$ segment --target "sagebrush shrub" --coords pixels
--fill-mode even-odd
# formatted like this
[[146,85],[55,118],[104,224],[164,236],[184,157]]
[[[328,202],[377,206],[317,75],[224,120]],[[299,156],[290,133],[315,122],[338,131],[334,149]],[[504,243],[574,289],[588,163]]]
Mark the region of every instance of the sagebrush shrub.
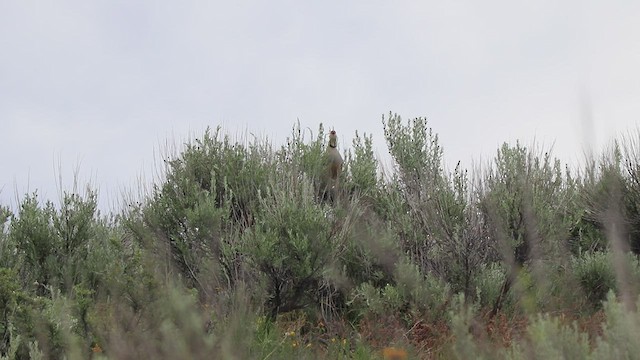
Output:
[[[177,152],[165,157],[162,172],[150,191],[118,214],[104,217],[97,211],[97,192],[62,192],[59,205],[39,199],[36,193],[26,196],[15,210],[0,206],[0,340],[0,357],[19,358],[300,358],[384,358],[392,347],[400,356],[479,358],[633,358],[637,352],[638,314],[632,302],[640,276],[638,253],[640,188],[637,137],[631,137],[577,171],[563,168],[550,152],[517,145],[502,145],[487,168],[470,173],[459,164],[450,170],[445,166],[439,138],[423,117],[405,121],[391,113],[382,122],[386,143],[395,167],[384,174],[374,154],[372,136],[356,134],[351,141],[338,129],[345,161],[335,196],[326,198],[326,134],[321,124],[316,137],[296,124],[284,145],[277,147],[259,138],[232,140],[218,128],[188,142]],[[604,325],[584,334],[584,321]]]
[[325,266],[329,263],[333,249],[332,224],[326,213],[327,208],[315,202],[315,198],[311,184],[302,182],[299,186],[293,185],[280,187],[276,186],[273,190],[266,193],[261,200],[264,211],[256,220],[256,225],[243,234],[244,252],[249,255],[251,261],[267,279],[268,295],[268,306],[272,315],[294,310],[315,304],[320,296],[319,292]]

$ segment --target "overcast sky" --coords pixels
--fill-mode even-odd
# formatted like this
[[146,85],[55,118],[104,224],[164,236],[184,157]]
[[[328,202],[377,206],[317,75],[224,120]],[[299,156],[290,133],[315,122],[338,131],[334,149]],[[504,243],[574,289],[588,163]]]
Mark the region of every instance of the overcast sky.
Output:
[[372,133],[379,154],[385,154],[380,115],[393,111],[407,119],[423,115],[439,135],[450,167],[459,159],[466,165],[491,158],[502,141],[554,145],[555,154],[568,163],[580,159],[585,143],[602,145],[619,133],[635,128],[640,112],[640,1],[360,1],[179,1],[62,1],[0,0],[0,204],[15,206],[16,197],[37,189],[42,197],[56,201],[61,177],[63,189],[71,187],[76,168],[81,182],[91,181],[99,190],[103,209],[141,182],[151,182],[153,163],[161,158],[162,144],[180,142],[210,126],[222,125],[232,135],[248,131],[282,143],[297,118],[303,127],[317,128],[320,122],[339,131],[341,148],[348,147],[355,131]]

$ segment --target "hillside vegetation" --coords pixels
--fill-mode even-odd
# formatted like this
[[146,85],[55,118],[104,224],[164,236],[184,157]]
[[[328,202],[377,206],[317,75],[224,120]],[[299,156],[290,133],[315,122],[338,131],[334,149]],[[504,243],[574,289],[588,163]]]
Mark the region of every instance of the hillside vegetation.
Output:
[[96,188],[63,193],[58,204],[38,198],[37,192],[25,195],[17,208],[0,207],[0,354],[2,358],[135,359],[303,359],[532,358],[603,359],[640,358],[638,295],[640,276],[640,135],[626,137],[580,169],[567,169],[547,150],[505,143],[482,171],[445,170],[439,138],[422,118],[405,121],[395,114],[383,117],[384,135],[395,168],[381,172],[370,136],[355,134],[335,190],[328,197],[323,182],[327,136],[322,125],[313,139],[295,125],[284,146],[257,139],[233,141],[219,129],[206,132],[163,161],[163,177],[138,201],[131,201],[119,214],[101,215],[96,208]]

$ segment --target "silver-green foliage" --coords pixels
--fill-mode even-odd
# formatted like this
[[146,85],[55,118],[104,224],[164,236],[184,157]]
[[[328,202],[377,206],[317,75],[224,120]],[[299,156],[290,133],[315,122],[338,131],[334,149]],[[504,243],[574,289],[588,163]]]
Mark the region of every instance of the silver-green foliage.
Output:
[[580,284],[584,295],[584,299],[592,308],[599,309],[610,291],[620,294],[621,286],[626,286],[618,280],[619,275],[616,272],[615,261],[623,262],[623,268],[629,269],[629,275],[628,283],[634,284],[640,282],[640,263],[636,255],[630,254],[617,258],[609,251],[596,251],[594,252],[586,252],[571,257],[571,268],[574,275]]
[[636,309],[640,307],[640,300],[631,308],[620,302],[613,292],[609,292],[607,300],[604,304],[605,320],[602,326],[602,335],[590,340],[588,335],[580,330],[576,322],[568,321],[564,318],[547,314],[540,314],[532,315],[525,332],[522,337],[515,338],[509,348],[497,349],[486,346],[482,339],[486,338],[481,327],[476,326],[477,317],[475,310],[459,301],[454,301],[450,315],[452,330],[455,336],[452,348],[457,358],[483,358],[530,359],[534,358],[557,359],[637,359],[640,352],[640,346],[637,340],[637,334],[640,329],[640,315]]
[[289,181],[282,179],[281,183],[273,183],[271,190],[261,196],[260,200],[263,211],[257,216],[255,225],[243,234],[243,251],[250,256],[250,261],[266,278],[269,296],[268,305],[272,315],[301,308],[313,304],[320,295],[318,292],[323,278],[324,269],[330,262],[333,249],[332,222],[328,215],[327,208],[316,202],[312,184],[308,181]]
[[396,169],[390,183],[383,185],[382,190],[380,212],[395,230],[403,249],[409,256],[412,262],[418,265],[423,273],[432,272],[452,285],[455,290],[471,292],[473,280],[481,264],[494,257],[495,249],[488,235],[483,215],[476,207],[477,200],[475,191],[471,190],[467,172],[458,164],[452,173],[446,172],[443,162],[443,150],[435,133],[427,125],[426,118],[417,118],[405,123],[399,116],[390,114],[387,120],[383,119],[384,133],[389,151],[395,163]]
[[365,134],[361,137],[356,130],[352,145],[353,151],[348,153],[347,162],[350,172],[350,180],[352,188],[359,193],[370,196],[375,196],[378,190],[378,162],[374,155],[372,137]]
[[565,185],[565,178],[558,159],[554,159],[549,152],[539,153],[520,145],[511,146],[505,143],[498,151],[493,165],[486,172],[483,182],[483,196],[481,202],[481,208],[489,220],[493,239],[503,239],[501,246],[503,257],[522,265],[533,256],[537,259],[547,259],[560,254],[563,249],[562,244],[568,237],[571,222],[565,216],[567,207],[573,195]]
[[96,193],[89,189],[85,198],[76,193],[63,193],[61,206],[57,209],[51,201],[41,205],[36,194],[25,197],[21,204],[18,213],[11,219],[9,241],[15,247],[14,252],[20,264],[21,277],[25,284],[36,287],[38,294],[44,294],[48,285],[68,292],[77,284],[85,280],[87,261],[90,243],[95,240],[98,215],[96,211]]

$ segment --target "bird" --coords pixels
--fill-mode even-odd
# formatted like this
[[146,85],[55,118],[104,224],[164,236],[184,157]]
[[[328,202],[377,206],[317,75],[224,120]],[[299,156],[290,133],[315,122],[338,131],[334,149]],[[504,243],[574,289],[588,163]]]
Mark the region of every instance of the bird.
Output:
[[337,135],[335,130],[330,130],[329,137],[328,146],[326,150],[325,161],[326,166],[324,170],[325,172],[325,187],[324,192],[325,197],[328,195],[333,203],[338,187],[338,182],[342,169],[343,164],[344,162],[342,157],[337,149]]

